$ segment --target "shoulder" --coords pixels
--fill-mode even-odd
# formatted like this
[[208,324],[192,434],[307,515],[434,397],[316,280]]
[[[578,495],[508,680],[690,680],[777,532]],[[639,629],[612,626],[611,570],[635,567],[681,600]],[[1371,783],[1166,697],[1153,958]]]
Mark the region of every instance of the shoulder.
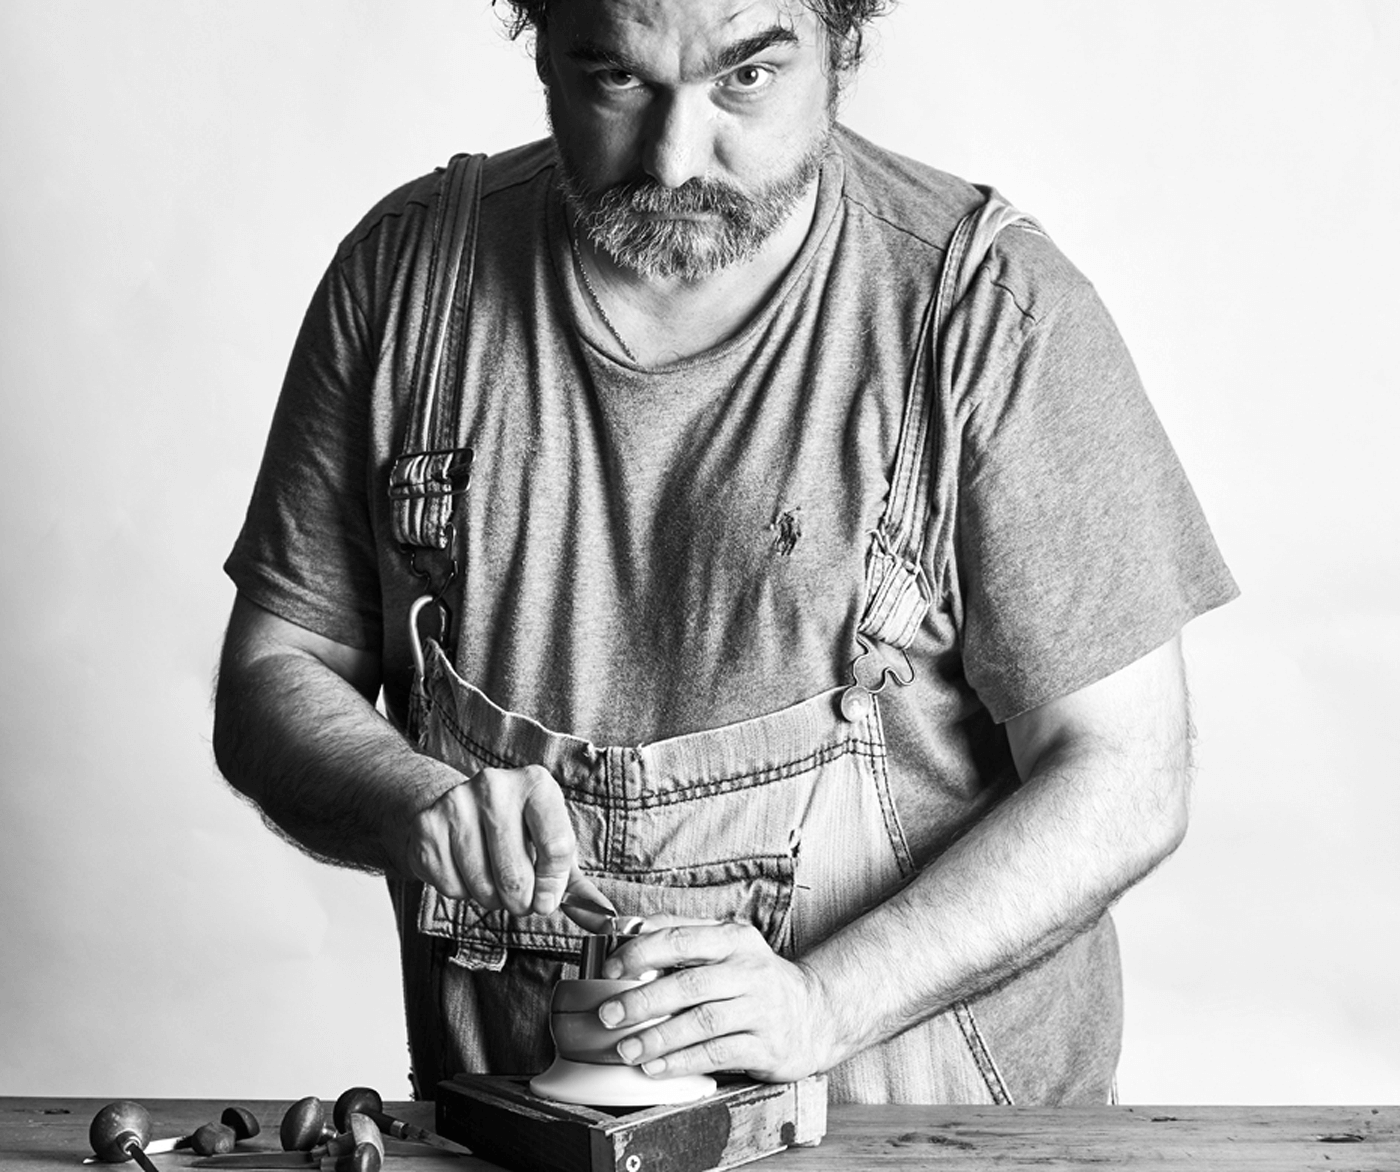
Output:
[[[401,253],[421,236],[442,190],[442,177],[455,160],[466,156],[458,155],[444,164],[401,185],[376,202],[342,241],[337,251],[337,260],[343,264],[368,251],[380,253]],[[486,157],[481,192],[483,202],[510,198],[511,194],[551,177],[557,159],[552,143],[547,138]]]
[[[370,320],[384,320],[423,278],[424,260],[432,254],[431,238],[437,205],[444,189],[443,178],[454,162],[467,156],[457,155],[442,166],[402,184],[376,202],[340,243],[331,268],[332,278],[340,281]],[[483,234],[498,235],[502,220],[516,227],[536,221],[539,196],[551,183],[556,157],[551,141],[542,140],[486,157],[482,181]]]
[[[887,252],[917,264],[940,266],[958,221],[982,205],[994,190],[876,145],[847,128],[839,126],[834,141],[845,168],[843,195],[846,215],[856,222],[862,233],[880,238]],[[1055,307],[1081,299],[1090,289],[1087,279],[1057,247],[1048,231],[1031,231],[1015,225],[1000,232],[985,260],[978,280],[984,294],[1005,298],[1008,313],[1030,325],[1052,314]],[[1021,209],[1034,218],[1034,208]]]
[[960,218],[983,202],[984,193],[972,183],[879,146],[841,125],[835,132],[833,144],[844,165],[843,198],[847,215],[862,221],[875,232],[901,240],[909,247],[924,247],[942,254]]

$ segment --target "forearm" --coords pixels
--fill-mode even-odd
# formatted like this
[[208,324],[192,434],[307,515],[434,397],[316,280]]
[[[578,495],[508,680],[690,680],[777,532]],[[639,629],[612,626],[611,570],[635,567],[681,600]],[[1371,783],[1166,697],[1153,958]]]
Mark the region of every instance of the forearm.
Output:
[[290,650],[260,653],[256,647],[240,646],[232,636],[221,669],[215,712],[214,746],[218,764],[232,785],[252,799],[278,828],[313,855],[343,864],[374,870],[399,869],[408,820],[464,779],[454,770],[416,751],[353,685],[306,651]]
[[904,889],[800,960],[832,1010],[833,1064],[1025,969],[1097,922],[1114,900],[1174,849],[1185,829],[1185,770],[1174,777],[1137,777],[1130,763],[1066,751],[1046,755],[1025,785],[992,811]]

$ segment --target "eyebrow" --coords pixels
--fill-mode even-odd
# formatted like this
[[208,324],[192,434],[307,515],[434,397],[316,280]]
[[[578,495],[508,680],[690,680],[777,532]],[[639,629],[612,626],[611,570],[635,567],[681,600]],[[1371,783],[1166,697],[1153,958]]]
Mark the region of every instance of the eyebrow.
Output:
[[[702,66],[701,74],[711,76],[727,72],[766,50],[779,45],[796,45],[800,43],[798,36],[791,28],[776,25],[722,48]],[[567,57],[582,64],[601,65],[640,77],[646,74],[644,66],[624,52],[606,46],[598,42],[586,39],[578,42],[567,53]]]

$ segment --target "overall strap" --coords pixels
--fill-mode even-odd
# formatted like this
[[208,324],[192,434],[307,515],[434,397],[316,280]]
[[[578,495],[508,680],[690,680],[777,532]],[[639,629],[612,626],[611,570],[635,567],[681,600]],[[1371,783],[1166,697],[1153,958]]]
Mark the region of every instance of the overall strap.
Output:
[[925,541],[932,527],[937,549],[951,537],[955,499],[957,447],[937,442],[954,418],[954,405],[945,401],[951,355],[947,352],[947,320],[970,286],[999,232],[1013,223],[1040,234],[1039,226],[990,189],[983,189],[987,200],[960,220],[948,246],[936,291],[925,314],[905,404],[889,497],[867,561],[867,604],[859,629],[860,635],[901,650],[909,646],[933,603],[934,592],[924,568]]
[[414,265],[427,268],[425,278],[411,282],[410,288],[424,288],[419,334],[411,375],[411,397],[400,452],[392,468],[389,483],[393,534],[420,574],[415,556],[418,550],[450,551],[452,544],[452,514],[454,498],[468,488],[473,451],[459,442],[459,363],[453,359],[464,334],[473,276],[484,155],[457,155],[441,172],[428,249],[420,251]]

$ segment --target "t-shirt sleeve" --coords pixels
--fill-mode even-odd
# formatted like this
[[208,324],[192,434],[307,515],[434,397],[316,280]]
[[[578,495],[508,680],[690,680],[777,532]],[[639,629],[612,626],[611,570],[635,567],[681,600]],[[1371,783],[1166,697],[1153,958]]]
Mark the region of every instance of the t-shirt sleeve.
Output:
[[983,277],[982,306],[996,320],[991,341],[965,366],[984,375],[968,393],[957,515],[957,562],[963,609],[964,671],[992,715],[1000,722],[1112,674],[1168,640],[1191,618],[1233,598],[1237,592],[1184,471],[1146,395],[1119,333],[1092,287],[1059,257],[1048,289],[1019,288],[1003,257],[1002,270]]
[[380,591],[376,550],[368,498],[372,340],[345,266],[339,258],[328,269],[311,300],[291,356],[247,514],[224,569],[242,595],[283,618],[350,647],[378,648],[381,636]]

